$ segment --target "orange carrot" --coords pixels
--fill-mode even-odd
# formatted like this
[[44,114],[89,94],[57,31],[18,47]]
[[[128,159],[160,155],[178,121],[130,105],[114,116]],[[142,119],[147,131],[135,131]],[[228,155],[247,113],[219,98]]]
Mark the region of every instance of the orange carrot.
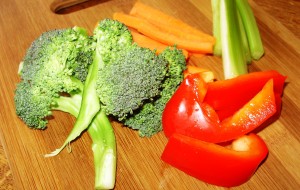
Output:
[[[133,37],[133,41],[136,42],[139,46],[151,49],[152,50],[156,50],[156,53],[159,54],[167,48],[168,46],[152,39],[144,35],[139,33],[139,32],[132,30],[131,29],[131,33]],[[188,53],[187,51],[182,49],[182,51],[186,59],[188,58]]]
[[134,5],[130,12],[131,15],[145,19],[152,24],[153,24],[158,27],[164,27],[164,28],[169,30],[169,32],[174,34],[175,35],[184,36],[189,39],[200,39],[205,41],[209,41],[213,43],[215,42],[215,38],[213,36],[206,33],[189,25],[186,23],[159,10],[138,1]]
[[198,59],[201,58],[205,56],[205,54],[195,53],[190,54]]
[[135,28],[133,29],[138,29],[139,25],[143,22],[144,22],[144,19],[143,19],[129,15],[125,13],[121,12],[115,12],[113,15],[113,19],[118,20],[120,22],[121,22],[127,26],[130,27]]
[[144,19],[133,16],[128,14],[122,13],[118,12],[120,13],[114,13],[113,18],[123,23],[127,26],[134,28],[141,33],[155,40],[167,45],[171,46],[175,45],[180,49],[184,49],[190,52],[203,53],[212,53],[213,51],[213,43],[205,41],[199,40],[187,40],[189,39],[179,37],[173,34],[166,31],[160,29],[154,25],[150,23]]
[[206,53],[212,53],[213,51],[213,44],[210,42],[206,42],[194,40],[189,40],[182,38],[179,37],[161,30],[160,30],[152,24],[143,22],[138,29],[138,31],[149,37],[161,42],[170,46],[175,45],[179,48],[186,49],[186,50],[191,52]]

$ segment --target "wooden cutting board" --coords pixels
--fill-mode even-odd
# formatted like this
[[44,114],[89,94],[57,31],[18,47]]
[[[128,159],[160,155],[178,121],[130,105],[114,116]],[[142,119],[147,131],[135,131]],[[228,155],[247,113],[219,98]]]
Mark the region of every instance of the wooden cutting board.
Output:
[[[91,150],[91,140],[85,132],[82,137],[72,143],[72,154],[65,150],[58,156],[51,158],[44,158],[44,154],[49,152],[60,146],[71,129],[74,122],[74,118],[63,113],[54,112],[54,117],[50,120],[49,127],[43,131],[32,130],[28,128],[17,118],[14,108],[13,97],[16,84],[19,79],[17,75],[18,66],[31,42],[43,32],[51,29],[71,27],[76,25],[87,28],[90,33],[99,20],[112,17],[113,12],[118,11],[128,12],[133,4],[134,0],[112,0],[92,1],[93,6],[82,5],[80,11],[71,10],[64,14],[55,14],[50,10],[51,0],[11,0],[7,1],[1,0],[0,6],[0,137],[7,156],[13,177],[15,189],[59,189],[86,190],[93,189],[94,185],[93,157]],[[298,1],[278,1],[274,0],[268,1],[250,0],[261,32],[266,54],[263,58],[249,67],[250,71],[275,69],[288,77],[284,92],[281,118],[258,134],[266,141],[270,151],[268,157],[255,174],[249,181],[236,189],[300,189],[300,130],[299,126],[300,112],[300,94],[300,51],[299,20],[300,6]],[[134,190],[144,189],[146,190],[161,189],[171,190],[176,189],[223,189],[202,182],[193,178],[161,161],[160,156],[167,141],[162,132],[150,138],[140,138],[136,132],[122,126],[113,121],[117,142],[118,161],[117,166],[117,179],[115,189]],[[211,34],[212,22],[210,0],[143,0],[143,2],[159,9]],[[192,57],[190,61],[194,64],[208,68],[214,71],[218,79],[222,79],[222,66],[220,58],[207,56],[200,59]]]

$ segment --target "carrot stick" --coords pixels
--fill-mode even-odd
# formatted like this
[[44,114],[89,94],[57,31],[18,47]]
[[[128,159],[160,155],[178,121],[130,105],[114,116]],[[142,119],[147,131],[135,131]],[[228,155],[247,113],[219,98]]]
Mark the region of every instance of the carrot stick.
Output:
[[163,12],[150,6],[149,6],[138,1],[134,5],[130,12],[131,15],[145,19],[152,24],[156,25],[157,27],[161,27],[168,28],[168,30],[172,33],[177,35],[182,36],[188,35],[189,38],[194,39],[192,38],[201,39],[205,41],[215,42],[215,40],[213,36],[206,33],[189,25],[181,20],[166,14]]
[[[165,50],[165,49],[170,46],[161,43],[150,38],[133,30],[131,30],[131,33],[133,37],[133,41],[137,43],[139,46],[151,49],[152,50],[156,50],[156,53],[159,54]],[[187,51],[182,49],[182,51],[186,59],[188,58],[188,53]]]
[[159,41],[170,46],[175,45],[179,48],[186,49],[186,50],[191,52],[206,53],[212,53],[213,51],[213,44],[210,42],[205,42],[193,40],[188,40],[181,38],[178,37],[172,34],[167,33],[164,31],[159,30],[158,28],[153,25],[152,26],[149,22],[148,24],[144,22],[144,24],[143,22],[139,28],[138,26],[138,31],[149,37]]
[[123,23],[124,24],[129,27],[131,27],[135,29],[138,29],[139,25],[143,22],[144,22],[144,19],[143,19],[133,16],[127,14],[122,12],[115,12],[113,15],[113,19],[118,20],[118,21]]
[[146,36],[147,36],[155,40],[167,45],[172,46],[176,45],[179,49],[184,49],[190,52],[203,53],[212,53],[213,51],[213,43],[200,40],[187,40],[189,39],[179,37],[173,34],[166,31],[160,29],[154,25],[150,23],[144,19],[140,18],[127,14],[119,12],[118,13],[114,13],[113,18],[123,23],[127,26],[131,27],[135,29]]

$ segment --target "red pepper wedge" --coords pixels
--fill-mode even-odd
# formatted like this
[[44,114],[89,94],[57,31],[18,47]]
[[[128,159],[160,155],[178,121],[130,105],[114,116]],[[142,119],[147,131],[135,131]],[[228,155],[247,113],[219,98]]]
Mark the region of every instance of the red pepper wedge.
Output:
[[232,142],[231,148],[221,146],[216,144],[203,141],[180,134],[174,133],[170,138],[162,154],[161,159],[165,162],[202,181],[215,185],[227,187],[231,187],[240,185],[248,181],[255,172],[260,164],[266,157],[268,153],[268,148],[262,139],[255,134],[246,135],[239,138]]
[[163,130],[166,136],[169,137],[174,133],[178,133],[209,142],[217,143],[229,141],[241,136],[250,132],[258,127],[276,113],[276,106],[275,97],[273,89],[273,79],[270,79],[265,85],[259,93],[258,93],[235,114],[221,122],[218,117],[218,115],[212,107],[205,102],[203,102],[203,96],[207,86],[200,83],[205,83],[198,74],[193,74],[188,76],[187,76],[167,104],[164,110],[162,117]]
[[[205,115],[202,110],[199,103],[203,101],[205,94],[206,94],[207,86],[200,75],[198,73],[192,74],[187,76],[183,81],[177,90],[166,105],[162,115],[162,120],[163,130],[166,136],[168,137],[175,132],[183,133],[194,133],[194,129],[192,126],[198,127],[199,128],[206,125],[207,121],[204,119]],[[219,117],[215,114],[216,118],[212,118],[212,122],[216,121]],[[211,117],[206,118],[209,120]],[[204,123],[200,122],[204,121]]]
[[[270,118],[275,114],[277,109],[274,91],[273,90],[273,79],[270,79],[264,86],[261,91],[256,94],[253,98],[240,109],[236,112],[232,116],[225,119],[221,122],[222,129],[220,135],[222,135],[222,141],[230,140],[233,139],[232,136],[231,130],[239,131],[243,134],[246,134],[252,131],[258,127]],[[220,138],[216,136],[216,139]],[[235,137],[236,138],[239,136]]]
[[232,79],[224,80],[208,83],[207,89],[207,93],[205,97],[204,101],[210,105],[215,109],[219,116],[220,120],[222,120],[227,117],[231,115],[239,109],[260,91],[264,85],[269,79],[273,79],[274,83],[274,93],[281,96],[283,92],[283,88],[287,77],[282,75],[278,72],[274,70],[270,70],[266,71],[253,72],[248,74],[241,75]]

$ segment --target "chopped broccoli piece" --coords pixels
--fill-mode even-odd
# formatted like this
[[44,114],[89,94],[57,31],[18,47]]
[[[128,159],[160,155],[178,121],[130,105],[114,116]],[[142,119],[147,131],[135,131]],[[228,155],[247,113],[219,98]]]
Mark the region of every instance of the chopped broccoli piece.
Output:
[[115,20],[109,19],[105,19],[101,21],[100,21],[97,26],[94,30],[94,38],[97,44],[96,53],[95,57],[96,61],[101,62],[100,66],[98,67],[100,68],[105,64],[107,64],[111,62],[111,60],[115,60],[119,56],[118,52],[124,49],[129,46],[133,43],[133,39],[130,30],[123,24],[122,23]]
[[48,123],[47,118],[51,113],[52,106],[55,105],[55,99],[63,94],[61,93],[76,93],[82,90],[84,81],[88,71],[88,66],[91,64],[93,51],[92,45],[92,41],[85,31],[78,27],[67,29],[53,30],[44,33],[32,43],[25,56],[21,64],[20,70],[21,80],[17,86],[14,99],[16,107],[16,113],[28,126],[33,128],[44,129]]
[[169,47],[162,52],[159,56],[167,60],[168,64],[168,70],[165,79],[162,84],[163,88],[159,96],[153,101],[146,103],[141,109],[136,111],[133,115],[124,121],[124,125],[131,127],[131,128],[139,131],[139,135],[143,137],[149,137],[161,131],[162,129],[162,120],[161,122],[162,113],[164,109],[166,104],[177,89],[177,88],[183,79],[183,72],[186,67],[186,63],[185,58],[181,50],[177,49],[176,47],[172,48]]

